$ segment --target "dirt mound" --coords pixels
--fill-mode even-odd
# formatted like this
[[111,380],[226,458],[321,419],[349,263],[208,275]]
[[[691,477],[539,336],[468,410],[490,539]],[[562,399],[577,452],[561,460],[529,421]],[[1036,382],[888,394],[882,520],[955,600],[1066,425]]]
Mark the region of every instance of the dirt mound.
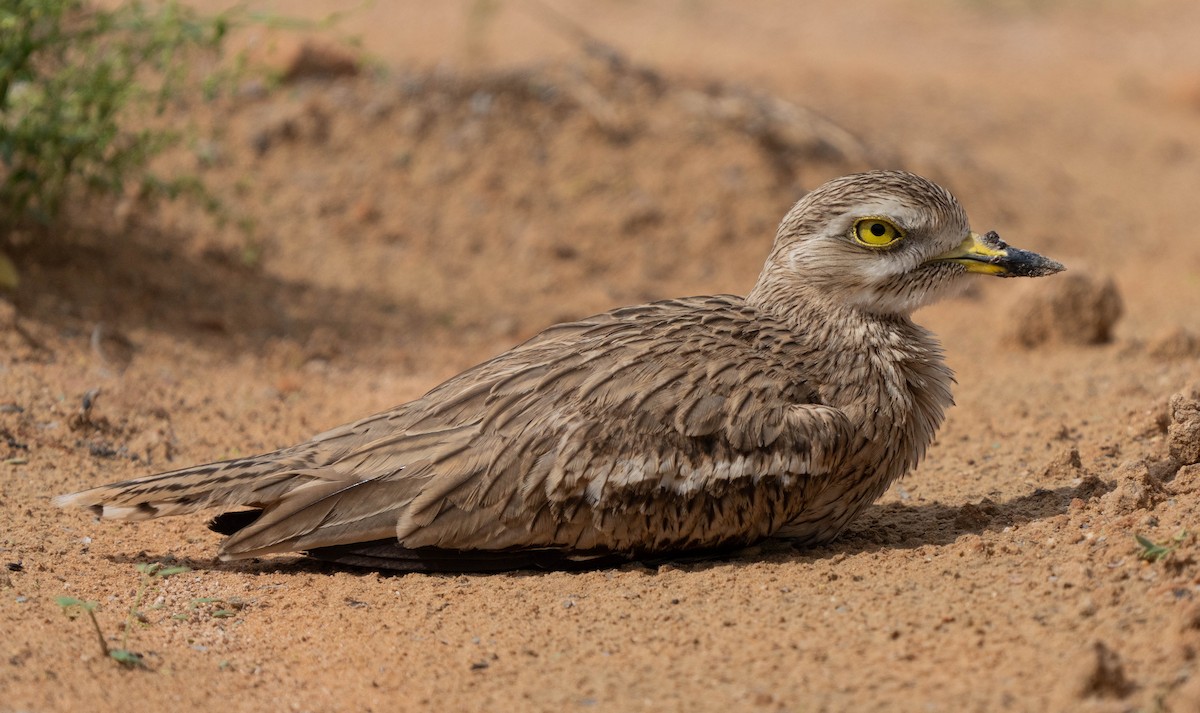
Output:
[[1122,298],[1112,278],[1096,278],[1084,273],[1068,273],[1029,287],[1012,310],[1009,329],[1012,341],[1028,349],[1044,344],[1064,344],[1089,345],[1106,343],[1111,340],[1113,328],[1123,312]]
[[[391,294],[408,308],[460,327],[513,334],[539,326],[564,286],[590,295],[596,308],[694,290],[714,274],[714,264],[732,264],[746,279],[755,276],[783,213],[808,189],[829,177],[889,162],[839,126],[796,104],[728,84],[678,81],[604,54],[575,64],[471,75],[439,71],[324,83],[299,83],[294,91],[232,106],[225,143],[250,143],[249,159],[210,169],[216,184],[235,174],[259,176],[245,198],[262,201],[270,217],[263,223],[269,261],[310,263],[316,275],[341,276],[338,255],[316,255],[302,244],[319,240],[312,231],[324,229],[337,242],[373,245],[392,269],[375,274],[345,265],[356,283]],[[273,195],[284,180],[310,186],[311,191]],[[635,265],[634,285],[608,278]],[[361,162],[352,166],[328,160],[334,155],[358,155]],[[746,289],[749,279],[722,289]]]

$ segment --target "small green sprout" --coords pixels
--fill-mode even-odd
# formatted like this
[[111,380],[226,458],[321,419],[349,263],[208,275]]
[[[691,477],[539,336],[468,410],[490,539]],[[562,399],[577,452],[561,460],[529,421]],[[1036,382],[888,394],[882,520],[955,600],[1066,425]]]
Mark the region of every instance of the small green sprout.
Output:
[[1170,556],[1188,535],[1187,530],[1182,530],[1172,538],[1172,544],[1157,544],[1143,535],[1135,535],[1135,539],[1140,549],[1138,555],[1140,559],[1151,562],[1159,562]]
[[99,608],[98,602],[81,600],[73,597],[63,596],[56,598],[56,602],[70,617],[74,618],[75,610],[81,610],[88,616],[95,632],[102,654],[129,668],[146,668],[143,655],[134,651],[129,648],[129,641],[135,622],[145,622],[146,618],[139,608],[148,591],[160,579],[190,571],[186,566],[165,566],[160,563],[143,563],[135,566],[141,577],[134,600],[128,611],[123,629],[121,646],[117,648],[109,646],[94,612]]
[[113,659],[122,665],[131,668],[145,667],[142,655],[124,648],[112,648],[108,645],[95,613],[98,606],[98,602],[81,600],[73,597],[61,596],[56,598],[56,603],[63,608],[69,617],[74,618],[74,610],[78,609],[83,611],[91,621],[102,655]]

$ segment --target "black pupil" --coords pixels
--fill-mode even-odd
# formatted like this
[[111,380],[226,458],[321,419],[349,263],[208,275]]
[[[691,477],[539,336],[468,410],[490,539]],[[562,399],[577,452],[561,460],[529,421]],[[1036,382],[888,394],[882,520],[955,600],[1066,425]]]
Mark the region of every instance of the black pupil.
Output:
[[870,231],[875,237],[880,237],[884,236],[887,231],[886,227],[881,223],[873,223],[870,227]]

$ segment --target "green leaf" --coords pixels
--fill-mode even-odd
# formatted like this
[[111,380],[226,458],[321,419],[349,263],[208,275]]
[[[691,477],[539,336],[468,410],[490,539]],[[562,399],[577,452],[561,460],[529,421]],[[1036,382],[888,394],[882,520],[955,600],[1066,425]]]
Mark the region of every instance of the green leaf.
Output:
[[94,601],[86,601],[67,596],[60,596],[55,599],[56,604],[65,609],[77,607],[91,612],[97,608],[98,603]]
[[119,648],[109,650],[109,656],[125,667],[135,668],[139,667],[145,668],[144,658],[141,654],[125,649]]
[[1135,534],[1135,539],[1141,550],[1138,555],[1140,559],[1153,562],[1157,562],[1169,556],[1176,546],[1169,546],[1159,545],[1141,535]]

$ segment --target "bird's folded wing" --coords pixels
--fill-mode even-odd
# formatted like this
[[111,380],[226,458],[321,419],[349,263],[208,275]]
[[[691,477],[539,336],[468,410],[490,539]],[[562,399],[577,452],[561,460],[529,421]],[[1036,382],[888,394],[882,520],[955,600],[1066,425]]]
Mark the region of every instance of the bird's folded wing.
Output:
[[767,509],[770,520],[778,517],[775,501],[789,493],[801,499],[807,482],[835,472],[856,438],[844,413],[823,405],[804,377],[803,364],[789,362],[776,334],[748,332],[736,309],[699,309],[683,300],[640,307],[638,315],[612,313],[554,328],[522,346],[453,379],[413,404],[319,436],[314,442],[337,477],[296,489],[266,507],[262,517],[227,540],[222,556],[241,558],[269,552],[313,549],[397,536],[402,546],[471,550],[500,550],[539,547],[578,549],[653,547],[673,538],[719,531],[721,524],[706,521],[723,507],[746,532],[783,523],[738,523]]

